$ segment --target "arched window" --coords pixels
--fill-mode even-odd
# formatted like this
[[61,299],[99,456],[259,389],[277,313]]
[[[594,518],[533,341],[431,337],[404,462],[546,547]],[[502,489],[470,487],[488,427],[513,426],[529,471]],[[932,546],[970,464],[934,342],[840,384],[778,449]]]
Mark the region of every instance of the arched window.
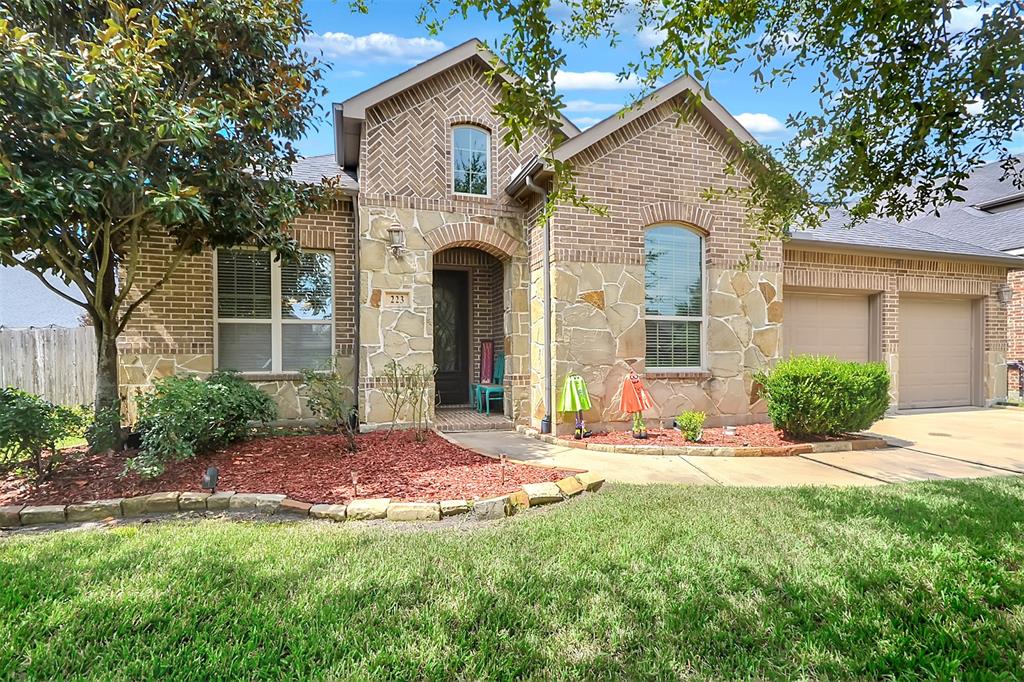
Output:
[[454,193],[484,196],[490,195],[490,134],[485,130],[475,126],[461,125],[453,128],[452,137],[453,187]]
[[646,370],[696,370],[703,369],[704,303],[703,239],[697,232],[678,225],[662,224],[647,228],[645,236],[645,294]]

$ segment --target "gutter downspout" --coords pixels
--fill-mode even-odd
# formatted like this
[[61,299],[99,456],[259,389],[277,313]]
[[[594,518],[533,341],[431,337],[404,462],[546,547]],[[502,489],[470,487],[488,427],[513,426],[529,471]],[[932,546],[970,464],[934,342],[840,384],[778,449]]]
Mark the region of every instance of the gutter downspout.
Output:
[[360,418],[359,406],[360,400],[361,339],[360,332],[361,305],[360,301],[361,287],[360,254],[360,209],[358,201],[359,194],[357,193],[351,196],[352,203],[354,226],[354,263],[355,275],[354,298],[354,343],[353,347],[354,361],[353,429],[357,434],[359,430]]
[[[545,220],[543,231],[543,303],[544,337],[545,379],[545,416],[541,422],[541,433],[547,434],[552,432],[552,406],[553,384],[551,349],[551,333],[550,258],[551,237],[550,232],[550,218]],[[530,192],[540,195],[545,205],[547,201],[547,191],[535,183],[528,174],[525,178],[525,186]]]

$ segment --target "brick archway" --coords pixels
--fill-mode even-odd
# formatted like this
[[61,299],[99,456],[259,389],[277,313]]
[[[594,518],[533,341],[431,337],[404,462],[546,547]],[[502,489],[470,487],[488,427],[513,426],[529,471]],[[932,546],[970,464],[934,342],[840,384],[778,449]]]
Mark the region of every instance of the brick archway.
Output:
[[711,212],[699,206],[684,202],[660,202],[646,205],[641,210],[641,215],[644,226],[648,226],[660,223],[673,222],[686,223],[695,227],[707,234],[711,232],[714,222],[714,217]]
[[457,247],[465,247],[476,248],[500,259],[508,259],[513,257],[517,250],[517,240],[494,226],[475,222],[447,223],[427,233],[424,238],[434,253],[447,249]]

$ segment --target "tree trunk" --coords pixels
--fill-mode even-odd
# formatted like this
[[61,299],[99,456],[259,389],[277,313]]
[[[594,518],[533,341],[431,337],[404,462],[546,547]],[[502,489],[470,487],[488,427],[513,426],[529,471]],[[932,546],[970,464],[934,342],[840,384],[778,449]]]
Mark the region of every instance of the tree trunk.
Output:
[[96,387],[94,408],[98,418],[101,411],[117,406],[120,401],[118,375],[118,361],[117,338],[106,325],[100,325],[96,327],[97,351],[97,360]]
[[[96,389],[94,407],[96,437],[92,443],[94,447],[118,449],[123,445],[125,438],[120,419],[120,397],[118,375],[118,352],[117,348],[118,322],[114,270],[111,268],[101,275],[104,282],[101,295],[97,296],[96,304],[102,308],[92,312],[97,345]],[[107,433],[99,433],[100,429]]]

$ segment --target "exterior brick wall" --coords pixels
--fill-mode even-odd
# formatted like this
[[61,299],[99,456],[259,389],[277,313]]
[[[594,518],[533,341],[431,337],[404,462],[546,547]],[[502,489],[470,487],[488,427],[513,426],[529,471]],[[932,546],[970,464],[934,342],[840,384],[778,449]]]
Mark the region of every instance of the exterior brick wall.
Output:
[[[1014,293],[1008,311],[1008,340],[1007,359],[1024,363],[1024,270],[1009,272],[1008,281]],[[1011,372],[1008,380],[1010,393],[1015,394],[1023,400],[1024,396],[1019,393],[1020,379],[1017,372]]]
[[[144,390],[154,379],[177,372],[188,371],[204,374],[214,370],[214,297],[215,293],[213,252],[206,251],[197,255],[186,257],[169,281],[137,310],[119,342],[122,392],[129,401],[136,390]],[[345,198],[337,201],[325,212],[299,217],[291,228],[302,248],[331,251],[334,257],[335,297],[334,317],[336,349],[343,372],[351,372],[354,367],[352,358],[355,342],[355,226],[352,200]],[[294,374],[261,375],[257,381],[277,398],[283,417],[298,417],[304,412],[295,392]],[[144,246],[139,281],[140,289],[158,281],[173,250],[171,240],[156,240]]]

